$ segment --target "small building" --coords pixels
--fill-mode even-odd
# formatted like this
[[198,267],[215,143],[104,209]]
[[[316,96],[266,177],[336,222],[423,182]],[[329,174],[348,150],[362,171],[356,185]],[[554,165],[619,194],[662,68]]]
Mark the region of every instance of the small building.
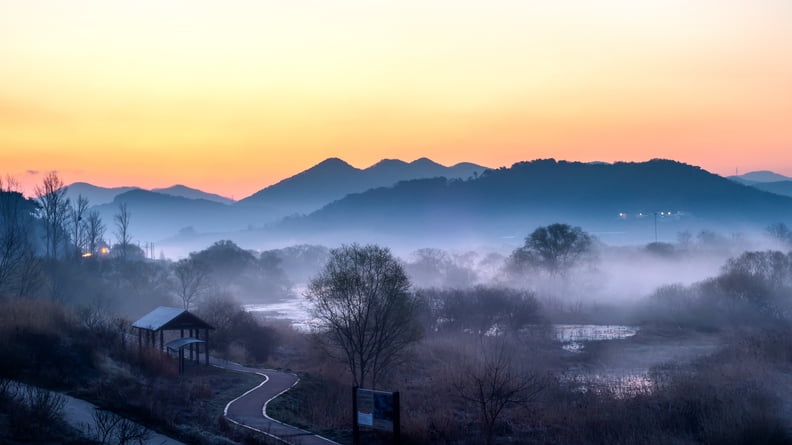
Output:
[[171,351],[177,351],[179,355],[179,369],[182,373],[184,369],[184,357],[185,347],[189,352],[189,358],[199,364],[202,350],[204,354],[204,362],[207,366],[209,362],[209,332],[213,327],[195,315],[184,309],[162,306],[155,309],[132,324],[132,328],[137,329],[139,351],[141,351],[144,345],[155,348],[159,339],[159,349],[166,352]]

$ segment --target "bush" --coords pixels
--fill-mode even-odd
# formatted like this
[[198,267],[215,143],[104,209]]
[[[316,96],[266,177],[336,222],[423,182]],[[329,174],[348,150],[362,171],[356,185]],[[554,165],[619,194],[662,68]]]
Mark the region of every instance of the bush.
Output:
[[454,289],[446,290],[430,289],[420,290],[419,295],[432,314],[431,320],[432,328],[439,330],[458,331],[467,331],[482,335],[494,328],[506,332],[517,332],[528,325],[541,322],[540,304],[533,292],[502,287],[477,286],[469,289]]
[[36,440],[52,437],[65,427],[62,421],[62,412],[65,401],[62,395],[41,388],[19,384],[7,386],[0,403],[1,410],[8,413],[8,422],[9,428],[14,437]]
[[0,357],[4,357],[0,364],[0,377],[21,378],[50,386],[65,387],[87,380],[95,373],[95,357],[90,343],[90,338],[85,331],[78,327],[74,318],[59,304],[45,301],[9,298],[0,301]]
[[252,314],[243,310],[239,304],[226,297],[221,296],[205,300],[198,308],[197,315],[215,327],[210,340],[211,347],[227,357],[235,350],[243,348],[248,358],[255,362],[262,362],[267,360],[277,346],[277,335],[274,329],[260,324]]

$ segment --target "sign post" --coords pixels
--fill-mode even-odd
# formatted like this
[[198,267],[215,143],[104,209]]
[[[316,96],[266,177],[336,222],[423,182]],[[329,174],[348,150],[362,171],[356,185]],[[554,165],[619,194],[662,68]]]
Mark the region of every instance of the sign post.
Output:
[[353,387],[353,444],[360,445],[360,426],[365,426],[374,429],[389,431],[394,434],[394,440],[396,444],[400,444],[400,405],[399,392],[389,392]]
[[353,408],[353,445],[360,445],[360,432],[358,420],[358,416],[357,397],[358,387],[354,385],[353,390],[352,404]]

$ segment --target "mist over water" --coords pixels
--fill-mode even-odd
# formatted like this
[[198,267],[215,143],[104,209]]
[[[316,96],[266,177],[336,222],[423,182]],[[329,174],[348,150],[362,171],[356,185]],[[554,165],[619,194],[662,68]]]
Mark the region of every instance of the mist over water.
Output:
[[[695,418],[717,423],[723,406],[740,413],[746,426],[773,404],[792,406],[792,390],[773,395],[762,388],[783,388],[792,363],[788,357],[792,307],[792,231],[782,224],[771,227],[732,221],[715,224],[681,211],[635,218],[578,198],[564,204],[567,208],[587,208],[600,216],[566,218],[553,198],[518,187],[512,196],[501,192],[539,173],[551,178],[559,169],[601,177],[587,165],[544,160],[517,165],[469,180],[413,180],[344,197],[312,213],[234,230],[221,221],[234,215],[211,213],[235,204],[200,203],[157,197],[144,205],[155,213],[133,211],[130,228],[115,214],[113,220],[134,234],[115,243],[86,243],[78,210],[62,204],[72,225],[52,228],[60,219],[37,214],[37,203],[5,191],[0,209],[16,218],[11,225],[2,220],[0,226],[24,252],[2,251],[13,267],[0,271],[0,304],[16,310],[34,300],[51,302],[55,311],[74,311],[69,320],[108,344],[127,337],[128,323],[158,306],[185,307],[217,328],[212,335],[212,352],[234,361],[298,370],[322,383],[312,384],[311,402],[326,403],[317,411],[332,412],[330,404],[358,371],[344,366],[342,345],[333,345],[334,317],[389,308],[355,329],[366,334],[392,325],[405,334],[405,350],[382,376],[381,387],[404,388],[414,398],[410,410],[429,418],[453,405],[445,435],[472,425],[475,413],[468,388],[502,368],[543,407],[540,414],[519,403],[507,402],[508,424],[532,435],[536,428],[519,423],[542,415],[544,424],[572,428],[586,438],[600,413],[624,412],[620,418],[650,413],[647,418],[671,415],[669,423],[680,424],[688,406],[703,406]],[[639,165],[617,165],[614,172],[625,175],[635,168],[692,171],[697,181],[753,197],[756,192],[671,161],[655,161]],[[759,194],[760,210],[771,213],[784,201]],[[522,198],[538,199],[545,207],[528,217]],[[589,408],[571,421],[566,415],[570,406]],[[383,293],[382,276],[399,286]],[[214,215],[215,221],[189,212],[199,208]],[[153,244],[138,240],[173,233]],[[169,217],[165,210],[180,207],[189,210]],[[428,428],[409,424],[413,434],[423,434]],[[127,205],[109,206],[104,211],[128,211]],[[788,421],[772,417],[770,430]],[[729,394],[727,399],[710,400],[707,394]],[[620,195],[626,200],[637,199],[630,189]],[[371,274],[381,263],[388,266],[380,275]],[[576,187],[553,191],[563,197]],[[631,411],[630,404],[642,404],[644,411]],[[655,406],[683,407],[655,412]],[[387,316],[398,316],[396,323],[386,324]],[[758,397],[745,399],[745,387]],[[719,204],[709,215],[724,211]],[[708,210],[698,201],[702,216]]]

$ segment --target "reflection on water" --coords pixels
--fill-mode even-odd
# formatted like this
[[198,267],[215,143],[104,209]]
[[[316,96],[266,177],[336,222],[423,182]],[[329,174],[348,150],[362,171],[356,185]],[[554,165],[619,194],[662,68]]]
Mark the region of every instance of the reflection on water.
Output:
[[585,393],[591,391],[598,394],[608,394],[618,398],[631,397],[652,392],[655,383],[650,377],[647,369],[602,370],[598,372],[570,369],[558,376],[560,382],[570,385],[574,391]]
[[618,325],[601,325],[561,324],[553,325],[557,339],[562,343],[562,348],[570,352],[581,352],[584,348],[584,342],[593,341],[598,341],[615,340],[627,338],[636,335],[639,329],[637,327]]
[[[597,393],[610,394],[616,397],[628,397],[652,391],[653,385],[648,369],[588,369],[574,365],[558,375],[559,381],[570,385],[574,390],[584,392],[593,391]],[[578,353],[583,351],[587,342],[620,340],[634,336],[639,331],[639,327],[616,325],[567,324],[553,325],[556,338],[561,343],[564,350]],[[260,304],[247,304],[242,306],[246,311],[277,319],[290,320],[295,328],[308,332],[314,320],[311,316],[309,303],[304,299],[293,299],[274,303]]]
[[[574,365],[558,376],[560,382],[568,384],[576,391],[584,392],[593,391],[599,394],[610,394],[616,397],[627,397],[650,392],[654,385],[648,374],[649,370],[644,368],[638,369],[610,369],[606,368],[593,370]],[[640,331],[638,327],[620,325],[559,325],[554,325],[556,337],[561,343],[564,350],[575,353],[583,353],[586,342],[597,341],[609,341],[625,339],[635,335]]]
[[243,305],[243,310],[259,315],[270,318],[288,320],[292,322],[292,326],[299,330],[306,331],[310,330],[310,326],[313,319],[310,314],[310,309],[306,300],[302,299],[293,299],[291,300],[286,300],[274,303],[260,304],[247,304]]

